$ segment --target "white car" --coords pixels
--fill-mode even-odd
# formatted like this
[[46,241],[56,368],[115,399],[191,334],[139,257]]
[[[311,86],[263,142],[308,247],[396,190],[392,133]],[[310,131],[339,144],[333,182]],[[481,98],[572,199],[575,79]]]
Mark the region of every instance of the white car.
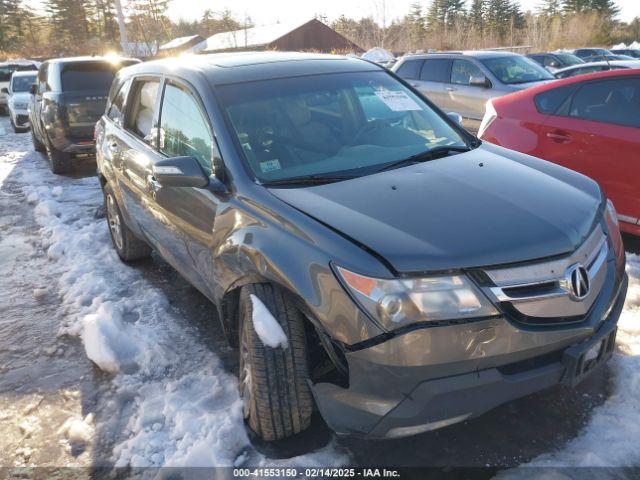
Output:
[[8,87],[8,107],[11,125],[15,133],[28,131],[29,127],[29,118],[28,109],[31,98],[30,87],[36,83],[37,71],[16,71],[13,74]]
[[9,60],[5,62],[0,62],[0,113],[6,114],[8,109],[8,90],[9,84],[12,74],[16,71],[29,71],[36,72],[41,62],[29,60]]

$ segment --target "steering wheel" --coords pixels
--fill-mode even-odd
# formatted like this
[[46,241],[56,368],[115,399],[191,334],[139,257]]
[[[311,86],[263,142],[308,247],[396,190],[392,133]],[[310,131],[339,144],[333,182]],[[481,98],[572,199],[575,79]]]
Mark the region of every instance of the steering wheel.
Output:
[[389,126],[388,122],[384,120],[380,119],[374,119],[376,120],[369,121],[362,125],[355,134],[352,142],[350,143],[353,145],[357,144],[360,139],[360,137],[366,133],[374,131]]

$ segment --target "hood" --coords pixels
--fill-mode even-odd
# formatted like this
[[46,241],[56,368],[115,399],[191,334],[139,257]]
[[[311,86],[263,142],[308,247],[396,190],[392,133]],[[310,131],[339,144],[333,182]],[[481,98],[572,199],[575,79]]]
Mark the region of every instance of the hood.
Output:
[[397,272],[419,272],[488,266],[526,261],[573,252],[587,236],[596,220],[601,200],[598,189],[593,182],[587,182],[594,188],[579,188],[586,182],[565,183],[570,175],[551,176],[531,166],[532,160],[543,165],[548,163],[523,155],[524,164],[513,160],[515,152],[508,152],[511,159],[483,145],[473,151],[386,172],[320,186],[290,189],[272,188],[271,192],[283,201],[337,230],[385,258]]
[[17,93],[13,93],[10,97],[12,102],[17,103],[24,103],[28,104],[30,101],[30,97],[31,97],[30,93],[26,92],[21,92]]

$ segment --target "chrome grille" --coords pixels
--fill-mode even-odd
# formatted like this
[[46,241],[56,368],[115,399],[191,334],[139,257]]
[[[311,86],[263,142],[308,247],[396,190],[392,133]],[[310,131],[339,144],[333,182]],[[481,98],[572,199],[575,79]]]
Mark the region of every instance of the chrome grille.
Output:
[[[599,226],[574,253],[566,257],[549,261],[507,268],[500,268],[484,270],[495,286],[485,287],[485,292],[493,301],[507,303],[521,315],[543,319],[572,319],[586,314],[594,303],[605,281],[608,250],[607,238]],[[578,265],[584,266],[588,274],[589,292],[584,298],[578,300],[572,292],[572,283],[568,275]]]

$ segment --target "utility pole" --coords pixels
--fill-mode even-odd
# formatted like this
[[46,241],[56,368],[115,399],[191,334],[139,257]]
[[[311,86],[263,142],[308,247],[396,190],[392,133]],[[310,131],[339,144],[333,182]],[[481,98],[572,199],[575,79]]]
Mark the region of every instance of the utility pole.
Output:
[[121,2],[120,0],[114,0],[115,7],[117,12],[117,19],[119,28],[120,38],[121,47],[124,54],[128,56],[129,54],[129,48],[126,30],[124,17]]

